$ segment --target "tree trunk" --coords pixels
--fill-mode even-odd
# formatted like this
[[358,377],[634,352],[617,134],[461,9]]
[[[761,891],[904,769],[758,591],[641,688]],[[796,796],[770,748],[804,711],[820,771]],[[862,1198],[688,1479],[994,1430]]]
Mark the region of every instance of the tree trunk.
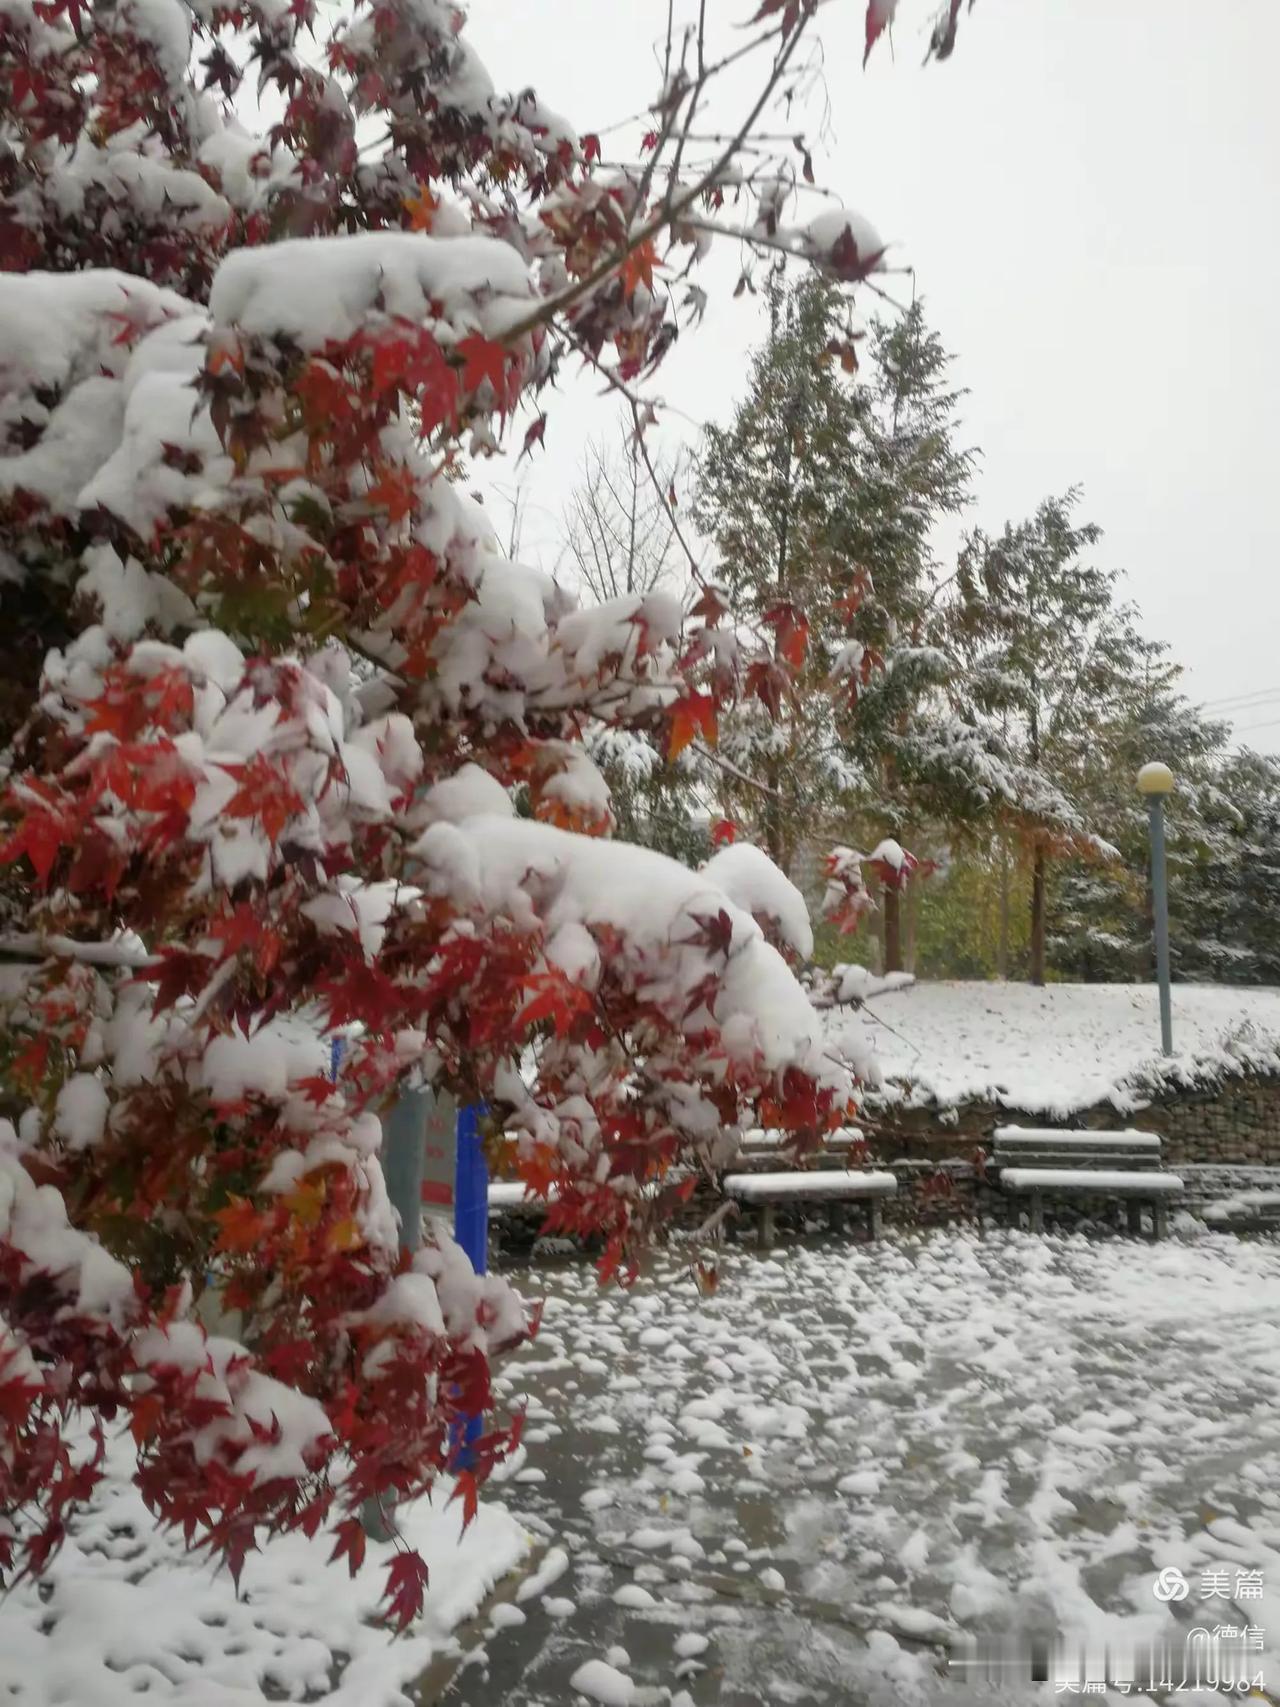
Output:
[[1002,837],[1001,844],[997,957],[997,972],[1000,979],[1007,980],[1009,973],[1009,957],[1011,898],[1010,858],[1007,840]]
[[884,972],[898,972],[903,969],[902,950],[901,890],[894,885],[886,884],[883,891],[884,955]]
[[916,970],[917,946],[920,905],[920,892],[917,884],[912,883],[908,889],[904,949],[904,970],[913,976]]
[[885,891],[875,872],[868,874],[867,885],[868,891],[876,911],[875,915],[877,927],[870,935],[870,943],[872,950],[870,970],[877,975],[883,972],[885,965]]
[[1046,928],[1045,907],[1046,858],[1043,849],[1037,847],[1034,857],[1032,877],[1030,959],[1030,981],[1033,986],[1042,987],[1045,981],[1045,932]]
[[781,773],[781,768],[776,759],[770,758],[765,761],[766,780],[770,791],[764,811],[765,850],[775,865],[784,871],[785,841],[780,801],[778,795]]

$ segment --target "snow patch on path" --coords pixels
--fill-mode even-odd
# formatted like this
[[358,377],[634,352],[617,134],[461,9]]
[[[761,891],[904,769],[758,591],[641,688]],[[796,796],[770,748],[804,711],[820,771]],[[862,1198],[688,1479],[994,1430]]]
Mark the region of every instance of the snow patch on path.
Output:
[[396,1517],[406,1541],[426,1559],[430,1574],[424,1617],[399,1639],[376,1621],[393,1546],[370,1541],[364,1569],[352,1581],[345,1562],[330,1563],[331,1537],[290,1534],[265,1541],[245,1562],[238,1597],[228,1571],[183,1550],[180,1536],[159,1531],[130,1480],[134,1455],[127,1435],[110,1444],[107,1477],[46,1574],[47,1600],[30,1581],[21,1583],[0,1600],[0,1695],[9,1707],[61,1707],[71,1702],[103,1707],[136,1707],[139,1700],[176,1707],[255,1707],[286,1698],[334,1707],[400,1707],[406,1688],[440,1652],[453,1628],[476,1611],[495,1582],[525,1557],[531,1538],[504,1507],[484,1499],[472,1524],[460,1535],[459,1505],[448,1506],[452,1485],[442,1481],[432,1498],[401,1507]]

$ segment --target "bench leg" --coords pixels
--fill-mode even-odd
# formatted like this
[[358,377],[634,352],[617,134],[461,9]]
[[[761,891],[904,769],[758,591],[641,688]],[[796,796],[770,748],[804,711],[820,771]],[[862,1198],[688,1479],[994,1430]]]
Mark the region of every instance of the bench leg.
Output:
[[844,1203],[837,1200],[832,1200],[829,1207],[829,1230],[834,1234],[844,1233],[846,1224],[845,1207]]
[[1159,1240],[1167,1236],[1168,1226],[1168,1213],[1166,1203],[1162,1200],[1157,1200],[1152,1206],[1153,1240]]
[[1044,1212],[1043,1199],[1040,1193],[1036,1192],[1030,1194],[1028,1200],[1028,1221],[1029,1231],[1036,1234],[1042,1234],[1044,1230]]
[[882,1205],[879,1198],[873,1197],[867,1199],[866,1204],[868,1233],[869,1239],[873,1241],[879,1238],[882,1230]]
[[759,1245],[761,1249],[772,1249],[775,1239],[775,1229],[776,1213],[775,1206],[771,1204],[764,1204],[761,1209],[759,1229]]
[[1127,1217],[1128,1231],[1131,1236],[1138,1237],[1142,1231],[1142,1204],[1136,1200],[1130,1200],[1127,1204]]

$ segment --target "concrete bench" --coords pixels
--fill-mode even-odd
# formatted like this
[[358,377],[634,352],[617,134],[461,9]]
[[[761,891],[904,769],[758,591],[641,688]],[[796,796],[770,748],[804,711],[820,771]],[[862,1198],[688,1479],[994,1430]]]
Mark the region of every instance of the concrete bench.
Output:
[[1166,1234],[1168,1202],[1181,1198],[1185,1190],[1182,1178],[1162,1170],[1160,1137],[1156,1134],[1130,1131],[1110,1132],[1078,1132],[1053,1129],[998,1128],[993,1137],[990,1165],[1002,1190],[1026,1205],[1030,1231],[1043,1232],[1045,1198],[1093,1196],[1125,1202],[1129,1232],[1141,1233],[1143,1208],[1150,1209],[1153,1238]]
[[869,1237],[879,1236],[882,1200],[897,1193],[897,1180],[891,1173],[870,1171],[864,1172],[825,1169],[808,1171],[732,1173],[725,1176],[722,1183],[725,1195],[741,1204],[760,1208],[759,1241],[761,1248],[770,1248],[774,1241],[777,1207],[790,1204],[821,1203],[828,1208],[831,1226],[838,1231],[843,1224],[844,1206],[851,1201],[864,1205]]

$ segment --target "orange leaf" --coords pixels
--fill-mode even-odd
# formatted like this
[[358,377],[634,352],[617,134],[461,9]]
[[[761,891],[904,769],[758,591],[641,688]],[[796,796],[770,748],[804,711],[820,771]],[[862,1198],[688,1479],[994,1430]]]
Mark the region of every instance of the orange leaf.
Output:
[[284,1205],[290,1214],[303,1226],[313,1226],[319,1223],[326,1195],[323,1179],[314,1179],[301,1182],[284,1200]]
[[695,692],[677,702],[672,709],[667,752],[668,760],[674,760],[700,732],[709,745],[715,745],[717,738],[716,703],[711,695]]
[[653,270],[658,260],[653,240],[649,239],[635,247],[627,256],[621,266],[620,273],[625,293],[630,297],[639,283],[643,283],[651,295],[654,289]]
[[353,1217],[347,1217],[333,1225],[329,1235],[329,1244],[332,1249],[339,1251],[349,1251],[360,1247],[363,1241],[358,1225]]
[[402,197],[402,205],[409,217],[411,230],[427,232],[431,230],[435,215],[440,203],[425,183],[420,183],[415,194]]
[[461,1497],[463,1504],[463,1529],[465,1530],[477,1514],[478,1508],[478,1492],[475,1474],[472,1470],[461,1470],[457,1475],[454,1491],[450,1498],[450,1503]]
[[217,1212],[213,1218],[220,1228],[216,1249],[233,1254],[247,1254],[257,1249],[261,1239],[264,1219],[247,1199],[233,1197],[227,1207]]

